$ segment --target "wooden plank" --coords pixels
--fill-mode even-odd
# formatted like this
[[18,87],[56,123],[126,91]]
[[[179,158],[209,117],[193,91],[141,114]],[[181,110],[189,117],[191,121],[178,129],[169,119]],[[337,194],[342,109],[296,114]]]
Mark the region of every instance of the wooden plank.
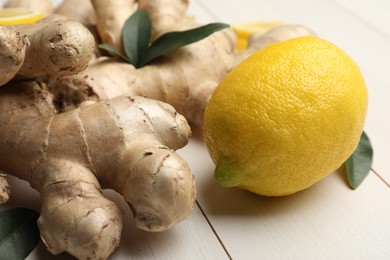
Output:
[[[168,230],[164,232],[154,233],[143,231],[136,228],[133,223],[133,217],[131,211],[122,197],[112,191],[105,191],[105,195],[117,203],[124,213],[124,221],[122,235],[122,240],[120,246],[112,256],[111,259],[170,259],[174,258],[185,259],[204,259],[210,257],[213,259],[226,259],[227,257],[225,252],[197,205],[192,213],[187,219]],[[32,189],[27,182],[23,181],[9,175],[12,194],[9,202],[0,206],[0,210],[17,207],[25,207],[32,208],[39,211],[40,203],[40,198],[39,193]],[[38,259],[51,259],[53,256],[47,251],[41,242],[40,245],[31,253],[27,259],[31,260]],[[57,259],[74,259],[67,254],[62,254]]]
[[210,23],[213,22],[218,22],[218,19],[211,10],[207,9],[201,2],[195,1],[191,0],[193,1],[190,1],[189,6],[187,12],[188,15],[193,17],[197,23],[204,24]]
[[390,208],[388,204],[390,200],[389,187],[373,174],[370,175],[358,190],[351,190],[347,184],[345,174],[341,171],[332,174],[309,189],[290,196],[276,198],[260,196],[234,188],[221,188],[213,178],[214,166],[200,141],[192,140],[190,145],[179,151],[195,172],[198,188],[198,200],[202,208],[233,259],[386,259],[390,258],[390,221]]
[[192,214],[186,219],[169,230],[164,232],[154,233],[143,231],[136,228],[133,224],[132,214],[124,201],[122,200],[122,207],[125,211],[126,217],[123,232],[121,245],[119,249],[112,255],[112,259],[195,259],[205,259],[209,257],[213,259],[226,259],[226,254],[206,220],[197,205],[196,205]]
[[390,24],[390,18],[389,14],[390,6],[390,2],[386,0],[378,0],[370,1],[369,5],[366,0],[332,0],[336,3],[342,8],[363,20],[363,22],[371,25],[373,30],[386,35],[390,38],[390,32],[389,28]]
[[[374,160],[373,169],[390,184],[390,163],[388,159],[390,152],[390,137],[388,133],[390,133],[390,101],[390,89],[388,85],[388,62],[390,58],[390,40],[387,36],[372,29],[372,25],[367,23],[349,11],[340,8],[337,4],[327,1],[317,1],[301,0],[293,1],[279,0],[257,1],[245,0],[239,1],[230,1],[218,0],[212,1],[198,0],[221,21],[229,23],[234,23],[251,20],[281,20],[285,22],[303,24],[313,29],[319,36],[332,42],[344,50],[354,59],[361,69],[369,91],[369,107],[366,122],[365,129],[373,144],[374,150]],[[390,25],[384,28],[390,33]],[[381,11],[385,13],[390,13],[390,9]]]

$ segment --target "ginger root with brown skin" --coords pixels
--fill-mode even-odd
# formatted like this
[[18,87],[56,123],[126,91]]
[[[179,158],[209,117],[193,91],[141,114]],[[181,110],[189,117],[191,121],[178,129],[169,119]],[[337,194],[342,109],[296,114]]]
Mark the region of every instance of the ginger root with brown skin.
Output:
[[122,214],[114,203],[104,198],[101,192],[101,187],[112,189],[120,193],[129,204],[134,214],[135,222],[138,227],[150,231],[162,231],[182,220],[190,214],[195,202],[195,192],[194,180],[186,162],[173,151],[186,145],[190,136],[190,129],[184,117],[176,113],[170,105],[161,102],[138,97],[131,98],[123,96],[75,109],[58,115],[50,93],[46,91],[44,86],[31,81],[9,83],[0,89],[0,129],[0,170],[30,182],[31,186],[40,192],[42,200],[40,217],[38,221],[42,239],[52,253],[57,254],[66,251],[80,259],[106,259],[118,245],[122,226],[121,222]]
[[101,38],[103,42],[111,44],[119,50],[123,51],[121,36],[122,28],[125,22],[134,11],[135,0],[117,0],[113,1],[101,0],[91,0],[97,19],[97,29]]
[[0,87],[13,79],[20,69],[24,61],[26,49],[26,47],[28,44],[28,39],[20,33],[6,27],[0,26],[0,81]]
[[4,174],[0,172],[0,205],[8,201],[10,193],[10,188],[6,179],[6,174]]
[[138,0],[139,8],[146,11],[150,16],[153,26],[153,39],[167,32],[174,30],[186,29],[190,26],[195,26],[192,24],[188,24],[185,18],[187,8],[189,4],[189,0]]
[[[134,215],[135,223],[139,228],[150,231],[162,231],[181,221],[189,215],[194,206],[196,193],[193,176],[190,171],[187,164],[175,151],[187,144],[191,131],[185,118],[177,113],[170,105],[157,101],[144,98],[119,95],[115,98],[88,105],[83,104],[63,114],[58,108],[59,103],[48,90],[45,83],[38,83],[27,79],[38,79],[53,75],[59,77],[77,72],[87,66],[93,51],[92,37],[85,27],[74,21],[69,21],[57,16],[49,16],[35,25],[7,27],[14,31],[26,34],[29,42],[25,52],[23,65],[19,68],[15,78],[0,88],[0,171],[28,181],[32,187],[39,191],[42,199],[40,216],[38,223],[43,242],[54,255],[66,251],[80,259],[106,259],[118,245],[122,226],[122,213],[113,202],[103,197],[100,187],[113,189],[121,194],[128,203]],[[7,186],[3,173],[0,180],[2,195],[7,200]],[[51,52],[36,56],[38,51]],[[48,64],[46,58],[55,64]],[[86,62],[80,64],[79,59]]]
[[0,57],[1,67],[0,86],[15,78],[20,79],[34,79],[39,77],[72,75],[85,69],[94,53],[95,41],[92,35],[85,26],[80,23],[73,21],[61,16],[49,16],[34,24],[30,25],[21,25],[0,27]]
[[[46,77],[52,75],[69,75],[77,73],[87,66],[92,56],[95,43],[93,37],[89,32],[82,24],[67,20],[65,17],[57,16],[48,16],[37,23],[32,25],[0,26],[0,86],[4,85],[8,82],[22,79],[31,78]],[[0,185],[5,188],[8,185],[5,178],[0,178]],[[8,197],[5,195],[0,203],[4,203]]]
[[92,35],[85,26],[80,23],[66,19],[65,17],[55,16],[49,16],[32,25],[19,25],[14,27],[14,30],[26,35],[30,43],[26,51],[26,57],[24,62],[17,75],[20,78],[34,78],[53,75],[60,76],[71,75],[83,70],[86,68],[94,52],[95,41]]
[[90,0],[87,1],[83,0],[84,1],[76,0],[64,0],[54,11],[55,14],[58,14],[66,17],[71,20],[79,22],[83,24],[89,28],[92,25],[96,25],[96,17],[92,4]]

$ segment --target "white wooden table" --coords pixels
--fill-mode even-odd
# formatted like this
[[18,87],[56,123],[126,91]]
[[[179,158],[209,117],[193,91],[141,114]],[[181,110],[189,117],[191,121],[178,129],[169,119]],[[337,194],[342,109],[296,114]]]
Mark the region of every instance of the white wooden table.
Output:
[[[215,21],[231,23],[260,20],[276,20],[286,22],[303,24],[313,29],[321,37],[331,41],[349,53],[361,68],[369,90],[369,109],[365,129],[371,139],[374,149],[374,162],[371,173],[360,187],[354,191],[348,187],[343,168],[307,190],[287,197],[273,198],[259,196],[233,188],[220,188],[213,178],[214,167],[203,145],[199,140],[193,139],[190,144],[179,152],[188,162],[196,177],[198,196],[196,207],[190,217],[168,231],[161,233],[148,233],[134,228],[130,212],[116,195],[108,195],[119,201],[129,217],[124,224],[123,238],[120,248],[112,255],[111,259],[293,259],[390,259],[390,68],[390,0],[324,0],[320,1],[298,0],[293,1],[283,0],[192,0],[189,11],[201,24]],[[39,209],[39,195],[25,183],[10,177],[11,185],[14,190],[12,199],[5,207],[26,206]],[[41,244],[27,259],[52,259]],[[71,259],[70,255],[64,254],[54,259]],[[26,197],[26,192],[32,195]]]

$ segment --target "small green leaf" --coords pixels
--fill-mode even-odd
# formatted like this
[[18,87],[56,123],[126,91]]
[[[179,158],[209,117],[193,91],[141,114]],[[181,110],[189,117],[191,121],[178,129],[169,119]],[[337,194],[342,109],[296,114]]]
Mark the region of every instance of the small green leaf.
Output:
[[364,131],[361,136],[360,141],[357,147],[354,152],[346,162],[346,168],[348,180],[350,185],[352,189],[356,189],[363,181],[370,171],[372,165],[373,155],[373,150],[369,138]]
[[15,208],[0,212],[0,255],[2,260],[8,260],[25,259],[36,246],[40,239],[39,230],[37,225],[38,213],[30,209],[24,208]]
[[139,10],[127,19],[122,30],[122,42],[124,50],[127,56],[134,66],[138,68],[141,60],[143,60],[149,46],[151,36],[151,32],[152,28],[151,21],[149,16],[144,10]]
[[131,60],[130,60],[118,50],[112,45],[110,44],[99,44],[98,47],[109,52],[114,54],[126,62],[132,64]]
[[147,52],[147,54],[140,64],[140,67],[148,63],[154,59],[168,52],[173,50],[195,42],[200,40],[210,35],[215,32],[223,29],[229,27],[229,25],[221,23],[212,23],[197,28],[185,31],[167,33],[161,36],[152,43]]

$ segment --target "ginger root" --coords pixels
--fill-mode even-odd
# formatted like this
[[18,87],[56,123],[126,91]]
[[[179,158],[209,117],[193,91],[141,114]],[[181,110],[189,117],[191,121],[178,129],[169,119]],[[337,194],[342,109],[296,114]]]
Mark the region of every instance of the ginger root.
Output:
[[49,16],[34,24],[0,27],[0,61],[2,65],[0,68],[1,73],[0,80],[0,86],[14,78],[21,79],[34,79],[39,77],[72,75],[85,69],[94,54],[95,41],[92,35],[86,27],[77,22],[69,20],[61,16]]
[[[54,99],[46,84],[41,81],[52,75],[56,77],[77,73],[88,65],[93,53],[94,39],[86,28],[77,22],[52,15],[35,24],[6,27],[3,31],[14,36],[15,40],[6,35],[0,46],[0,53],[9,53],[17,48],[8,47],[8,41],[15,41],[21,45],[19,54],[22,60],[20,68],[1,60],[3,71],[13,71],[4,81],[0,91],[0,171],[28,181],[32,187],[41,193],[41,213],[38,223],[43,241],[51,253],[56,254],[66,251],[80,259],[106,259],[118,245],[122,227],[122,213],[115,203],[103,197],[101,187],[112,189],[121,194],[128,203],[134,215],[135,223],[139,228],[150,231],[163,231],[187,217],[194,207],[196,192],[193,176],[187,164],[175,151],[187,144],[191,131],[186,119],[175,111],[170,105],[141,97],[119,96],[99,102],[81,102],[73,110],[62,113],[59,96]],[[9,190],[3,174],[0,179],[1,202],[7,201]]]
[[101,0],[91,0],[92,4],[94,8],[97,19],[97,29],[103,42],[111,44],[119,50],[123,51],[121,36],[122,28],[125,22],[134,11],[134,7],[135,0],[117,0],[113,1]]
[[153,26],[153,38],[155,38],[162,34],[174,30],[185,29],[194,24],[188,24],[185,18],[186,11],[189,4],[189,0],[138,0],[139,8],[145,10],[150,16]]
[[32,81],[23,82],[12,82],[0,88],[0,110],[2,114],[0,121],[1,134],[0,143],[0,170],[26,180],[41,193],[42,202],[41,213],[38,223],[43,241],[54,255],[66,251],[80,259],[107,258],[118,245],[121,231],[121,220],[122,214],[114,203],[104,198],[101,193],[101,186],[118,191],[129,204],[134,214],[135,222],[138,227],[150,231],[163,231],[187,217],[194,206],[196,194],[193,177],[186,162],[173,151],[183,146],[189,141],[190,129],[184,117],[176,113],[170,105],[161,102],[139,97],[132,98],[123,96],[75,109],[66,113],[57,114],[51,95],[44,86]]
[[[96,17],[91,1],[69,0],[64,0],[54,11],[55,14],[58,14],[66,17],[71,20],[79,22],[83,24],[89,28],[90,26],[95,25],[96,25]],[[77,6],[77,8],[74,7]]]
[[19,78],[32,78],[41,77],[49,75],[63,76],[73,74],[83,70],[86,68],[94,52],[95,42],[92,35],[85,26],[77,22],[69,20],[59,16],[50,16],[32,25],[19,25],[14,27],[16,31],[26,35],[30,43],[26,51],[27,52],[25,60],[18,73]]
[[26,47],[28,43],[28,39],[24,36],[18,32],[11,30],[6,27],[0,26],[0,81],[0,86],[1,86],[12,80],[20,69],[24,61],[25,55]]
[[6,175],[0,172],[0,205],[3,204],[8,201],[10,192],[10,188],[6,179]]

